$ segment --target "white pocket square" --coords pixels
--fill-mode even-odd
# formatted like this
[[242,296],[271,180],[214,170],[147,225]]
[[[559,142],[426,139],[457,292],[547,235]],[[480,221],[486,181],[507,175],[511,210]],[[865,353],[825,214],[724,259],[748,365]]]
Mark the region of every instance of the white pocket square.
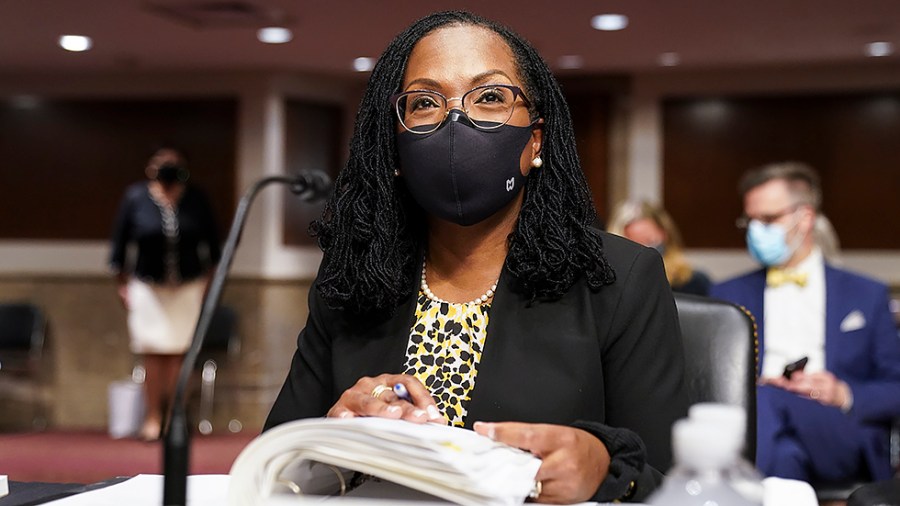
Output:
[[840,330],[843,332],[849,332],[863,328],[865,326],[866,322],[864,315],[860,310],[853,310],[843,319],[840,325]]

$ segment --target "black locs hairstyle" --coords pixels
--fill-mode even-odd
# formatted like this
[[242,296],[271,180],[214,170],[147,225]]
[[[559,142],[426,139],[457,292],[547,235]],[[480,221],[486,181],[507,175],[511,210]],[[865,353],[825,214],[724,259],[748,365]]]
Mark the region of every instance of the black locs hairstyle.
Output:
[[507,42],[515,58],[526,93],[532,103],[532,115],[544,118],[542,152],[543,168],[532,170],[526,185],[524,201],[516,227],[510,237],[506,268],[516,277],[516,288],[533,300],[550,300],[560,297],[583,274],[592,290],[614,281],[614,274],[603,254],[603,244],[598,232],[590,227],[595,215],[588,188],[577,156],[570,115],[558,83],[534,48],[511,30],[467,12],[452,11],[432,14],[415,22],[392,41],[375,65],[358,112],[347,164],[336,179],[334,195],[327,204],[322,218],[310,227],[325,255],[316,286],[327,305],[360,313],[376,310],[392,310],[412,290],[423,255],[425,232],[424,212],[412,199],[401,180],[393,174],[398,165],[395,145],[396,123],[389,97],[400,89],[408,58],[415,44],[434,29],[449,25],[478,25],[495,32]]

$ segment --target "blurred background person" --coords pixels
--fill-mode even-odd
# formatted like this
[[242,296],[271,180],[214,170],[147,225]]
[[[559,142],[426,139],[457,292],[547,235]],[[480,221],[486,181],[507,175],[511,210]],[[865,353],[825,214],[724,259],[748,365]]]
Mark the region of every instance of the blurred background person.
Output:
[[667,277],[673,291],[707,296],[711,283],[710,278],[703,272],[692,267],[684,254],[684,247],[679,230],[670,215],[661,207],[645,201],[626,201],[619,205],[613,213],[608,231],[627,238],[642,245],[656,249],[663,257]]
[[821,201],[819,177],[809,166],[794,161],[767,165],[746,173],[739,184],[745,211],[740,221],[745,225],[748,251],[763,268],[713,286],[711,295],[745,306],[759,321],[759,337],[761,378],[757,399],[757,465],[764,474],[816,483],[890,478],[889,429],[891,420],[900,415],[900,344],[890,311],[887,287],[878,281],[835,267],[829,263],[815,235]]
[[[116,277],[119,297],[127,311],[131,351],[140,357],[146,372],[144,386],[146,410],[144,423],[139,433],[139,438],[150,441],[158,439],[184,354],[190,345],[208,278],[220,258],[220,247],[216,225],[208,199],[202,191],[186,183],[189,177],[184,152],[170,146],[162,146],[152,154],[145,171],[148,180],[131,185],[126,191],[115,220],[110,265]],[[136,245],[136,257],[132,263],[126,259],[130,244]]]

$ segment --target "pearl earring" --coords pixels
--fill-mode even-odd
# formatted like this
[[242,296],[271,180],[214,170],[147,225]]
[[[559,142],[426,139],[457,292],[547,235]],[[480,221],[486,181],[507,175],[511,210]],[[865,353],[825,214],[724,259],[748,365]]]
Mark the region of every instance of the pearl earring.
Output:
[[400,176],[400,172],[399,169],[395,169],[394,171],[394,175],[395,177],[399,177]]
[[543,161],[540,156],[536,156],[532,161],[531,165],[535,168],[539,168],[543,166]]

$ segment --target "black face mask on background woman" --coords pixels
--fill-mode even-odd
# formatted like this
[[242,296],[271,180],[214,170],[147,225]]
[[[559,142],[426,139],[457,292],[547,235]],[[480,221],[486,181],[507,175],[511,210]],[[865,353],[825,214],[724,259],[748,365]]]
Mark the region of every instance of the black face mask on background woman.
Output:
[[445,124],[432,133],[422,135],[404,131],[398,134],[397,141],[401,169],[407,186],[417,203],[434,216],[465,226],[476,224],[493,215],[512,201],[523,188],[526,178],[521,174],[520,157],[531,137],[532,126],[522,127],[506,125],[490,130],[478,130],[463,112],[451,109],[449,118]]
[[179,181],[183,182],[187,180],[187,176],[188,174],[186,169],[179,165],[171,163],[165,163],[157,169],[156,179],[163,184],[172,184]]

